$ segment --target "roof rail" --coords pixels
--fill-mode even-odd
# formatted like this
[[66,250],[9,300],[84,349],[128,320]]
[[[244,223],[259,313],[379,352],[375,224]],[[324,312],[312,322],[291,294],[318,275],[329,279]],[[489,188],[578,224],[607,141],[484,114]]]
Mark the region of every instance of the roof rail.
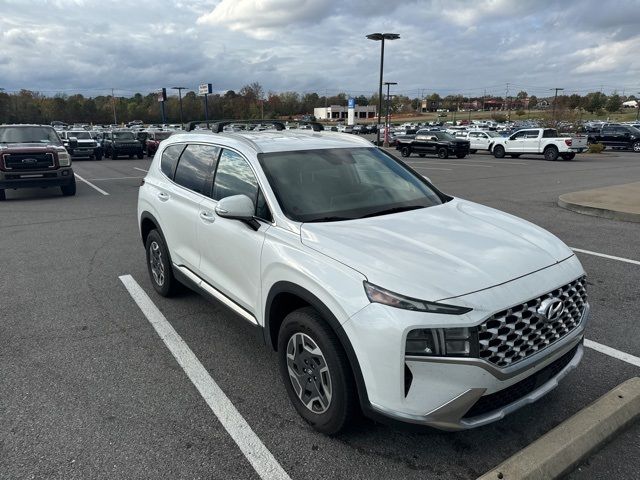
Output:
[[[272,125],[277,130],[286,130],[286,125],[284,121],[272,119],[249,119],[239,120],[231,119],[229,120],[203,121],[192,121],[187,124],[187,131],[192,131],[198,126],[202,126],[206,125],[207,129],[211,130],[215,133],[219,133],[223,132],[225,126],[234,124],[255,125]],[[310,125],[314,131],[320,131],[324,130],[324,126],[318,122],[306,121],[296,121],[295,123],[299,125]]]

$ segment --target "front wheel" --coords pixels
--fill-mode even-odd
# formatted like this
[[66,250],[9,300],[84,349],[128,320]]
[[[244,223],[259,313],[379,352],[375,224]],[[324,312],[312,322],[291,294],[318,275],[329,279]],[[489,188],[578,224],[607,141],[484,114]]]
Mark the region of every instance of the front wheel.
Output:
[[504,158],[505,154],[505,150],[503,146],[499,145],[496,145],[493,149],[493,153],[495,158]]
[[357,398],[354,378],[345,351],[333,330],[315,309],[307,307],[292,312],[285,318],[278,335],[278,355],[280,371],[289,397],[298,413],[316,430],[327,435],[333,435],[345,428],[357,410]]
[[111,153],[111,157],[114,161],[115,160],[119,157],[118,156],[115,149],[113,149]]
[[446,148],[442,147],[437,151],[437,156],[441,159],[447,159],[449,155],[448,151]]
[[0,201],[4,201],[6,200],[6,196],[5,191],[4,189],[0,189]]
[[100,152],[95,154],[95,160],[99,161],[102,160],[103,155],[102,152]]
[[174,277],[169,253],[163,238],[157,230],[152,230],[149,234],[145,243],[147,264],[150,278],[154,288],[161,296],[168,297],[175,295],[179,290],[180,286],[178,280]]
[[456,154],[456,157],[459,159],[465,158],[467,154],[458,153],[460,154]]
[[409,157],[411,154],[411,149],[412,148],[404,146],[406,147],[402,147],[401,152],[402,157]]
[[76,188],[75,175],[72,179],[72,182],[67,185],[61,187],[62,194],[65,196],[74,196],[76,193]]
[[425,156],[425,154],[424,153],[420,153],[419,156],[420,158],[424,158]]
[[559,155],[558,149],[554,146],[549,146],[551,147],[547,147],[544,151],[544,156],[545,160],[552,161],[556,161]]
[[634,152],[639,153],[640,153],[640,141],[636,141],[638,142],[633,143],[632,147]]

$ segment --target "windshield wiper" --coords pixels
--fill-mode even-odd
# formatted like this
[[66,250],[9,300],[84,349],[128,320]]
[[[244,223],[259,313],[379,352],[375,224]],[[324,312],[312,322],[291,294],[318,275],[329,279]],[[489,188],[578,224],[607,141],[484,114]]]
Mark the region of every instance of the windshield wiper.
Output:
[[386,209],[370,213],[359,218],[364,218],[377,216],[408,211],[422,208],[426,207],[422,205],[412,205],[414,206],[409,206],[397,207]]

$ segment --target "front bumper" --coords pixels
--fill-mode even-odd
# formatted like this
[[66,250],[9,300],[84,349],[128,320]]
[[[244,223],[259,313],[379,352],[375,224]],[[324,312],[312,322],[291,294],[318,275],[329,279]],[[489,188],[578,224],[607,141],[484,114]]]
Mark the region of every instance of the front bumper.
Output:
[[[366,389],[368,404],[364,406],[370,413],[403,422],[429,426],[446,430],[462,430],[488,424],[538,399],[553,389],[579,362],[582,356],[582,342],[589,315],[589,306],[585,307],[579,325],[559,340],[527,358],[505,368],[500,368],[480,358],[405,356],[404,343],[407,332],[415,328],[439,328],[473,326],[480,324],[495,311],[506,305],[515,305],[572,281],[585,273],[575,256],[555,265],[500,286],[465,296],[447,302],[476,308],[467,314],[458,316],[429,314],[402,310],[371,303],[342,325],[357,355]],[[541,284],[550,286],[545,292],[540,292]]]
[[134,155],[143,153],[142,147],[140,146],[128,146],[116,145],[112,147],[116,152],[117,154],[122,155]]
[[36,188],[41,187],[48,187],[65,186],[71,184],[74,180],[74,175],[72,167],[64,167],[54,170],[48,170],[44,171],[40,170],[32,171],[8,172],[0,171],[0,189]]

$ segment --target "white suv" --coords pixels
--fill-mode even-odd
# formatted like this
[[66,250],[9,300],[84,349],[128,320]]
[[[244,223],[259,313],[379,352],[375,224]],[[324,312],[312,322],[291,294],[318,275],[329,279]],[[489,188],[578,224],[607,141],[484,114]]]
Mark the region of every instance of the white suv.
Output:
[[573,252],[556,237],[537,226],[496,210],[446,195],[406,165],[362,138],[338,133],[289,131],[177,134],[161,143],[139,193],[138,218],[152,284],[161,295],[170,296],[182,283],[222,303],[260,330],[266,343],[278,352],[280,369],[288,395],[300,415],[321,432],[333,434],[341,430],[359,409],[369,416],[456,430],[485,425],[547,394],[582,359],[582,342],[589,311],[584,270]]

